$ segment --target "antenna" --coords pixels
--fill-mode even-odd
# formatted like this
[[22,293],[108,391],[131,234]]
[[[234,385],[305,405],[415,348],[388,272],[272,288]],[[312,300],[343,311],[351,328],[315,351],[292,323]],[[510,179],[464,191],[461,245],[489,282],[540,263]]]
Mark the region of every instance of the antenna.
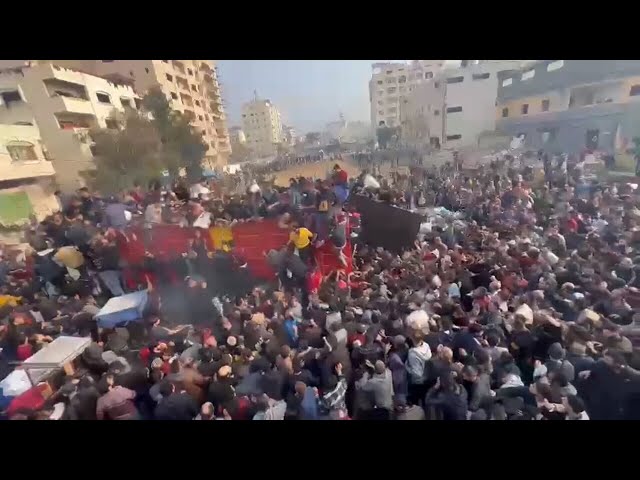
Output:
[[257,101],[258,99],[258,97],[257,90],[254,90],[254,101]]

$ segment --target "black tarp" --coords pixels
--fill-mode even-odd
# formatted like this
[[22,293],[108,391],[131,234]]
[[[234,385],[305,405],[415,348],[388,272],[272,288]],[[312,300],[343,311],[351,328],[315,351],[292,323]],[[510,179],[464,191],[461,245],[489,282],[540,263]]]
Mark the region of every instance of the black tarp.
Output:
[[376,247],[382,247],[390,251],[398,253],[405,249],[413,248],[414,243],[418,234],[423,217],[419,215],[361,195],[355,195],[350,198],[350,201],[361,215],[361,238],[364,242]]

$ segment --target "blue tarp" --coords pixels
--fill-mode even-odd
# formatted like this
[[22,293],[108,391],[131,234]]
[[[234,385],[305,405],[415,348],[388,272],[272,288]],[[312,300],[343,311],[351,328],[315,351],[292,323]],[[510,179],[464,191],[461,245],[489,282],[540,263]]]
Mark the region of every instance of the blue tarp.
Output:
[[203,172],[203,176],[207,178],[218,178],[219,176],[219,174],[212,170],[208,169],[204,169]]

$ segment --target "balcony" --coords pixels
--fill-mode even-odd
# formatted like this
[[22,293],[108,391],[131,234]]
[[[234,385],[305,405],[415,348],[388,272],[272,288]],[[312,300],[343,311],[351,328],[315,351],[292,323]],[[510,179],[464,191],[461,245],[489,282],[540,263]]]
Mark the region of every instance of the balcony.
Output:
[[57,95],[52,97],[51,98],[51,105],[54,112],[69,112],[78,114],[82,114],[94,116],[94,112],[91,103],[87,100],[83,99]]
[[200,71],[214,75],[214,71],[209,63],[205,62],[201,62],[200,67],[199,66]]
[[175,70],[183,74],[186,74],[186,70],[184,65],[181,61],[175,60],[173,60],[172,63]]

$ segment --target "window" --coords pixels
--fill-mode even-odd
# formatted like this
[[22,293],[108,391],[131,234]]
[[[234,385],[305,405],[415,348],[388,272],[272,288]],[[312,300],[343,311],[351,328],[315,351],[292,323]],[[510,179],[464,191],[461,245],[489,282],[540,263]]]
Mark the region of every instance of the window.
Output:
[[384,115],[384,111],[379,110],[378,113],[380,115]]
[[434,88],[437,89],[440,87],[440,82],[435,82],[434,84]]
[[126,98],[121,98],[120,100],[123,107],[127,108],[131,108],[131,103],[130,99]]
[[245,118],[246,118],[246,114],[242,114],[242,117]]
[[552,62],[547,65],[547,71],[549,72],[560,69],[561,68],[564,66],[564,60],[557,60],[553,62]]
[[425,72],[425,79],[429,79],[433,78],[433,72]]
[[110,104],[112,103],[109,94],[102,92],[96,92],[96,96],[98,101],[101,103]]
[[135,103],[136,109],[140,110],[139,109],[141,108],[142,104],[141,100],[139,98],[135,98],[134,101],[134,105]]
[[149,73],[149,68],[145,68],[145,72],[148,73]]
[[134,77],[135,76],[133,71],[130,71],[129,73],[131,77]]
[[193,75],[193,72],[191,68],[188,68],[187,71],[189,75]]
[[548,99],[543,99],[541,103],[541,110],[544,112],[549,111],[550,104],[550,100]]
[[378,85],[382,85],[383,83],[383,81],[382,80],[378,80],[377,83]]
[[102,60],[102,63],[111,63],[115,60]]
[[206,130],[202,130],[201,133],[202,136],[205,136],[206,134]]
[[173,76],[169,74],[166,74],[166,78],[168,81],[173,82]]
[[483,73],[479,74],[472,74],[472,80],[484,80],[490,78],[490,73]]
[[502,82],[502,86],[505,87],[511,85],[513,83],[513,79],[511,78],[507,78]]
[[12,91],[7,91],[0,93],[0,98],[2,99],[2,103],[9,109],[11,103],[18,103],[22,102],[22,98],[18,90],[14,90]]
[[168,60],[162,60],[163,63],[169,63]]
[[392,84],[396,83],[396,79],[394,78],[390,78],[386,80],[387,85],[388,84]]
[[462,106],[457,106],[453,107],[448,107],[446,111],[448,112],[446,113],[455,113],[462,112]]
[[192,83],[191,88],[192,90],[197,92],[198,90],[197,86],[193,84]]
[[6,147],[8,152],[10,156],[13,161],[37,161],[39,160],[35,150],[35,146],[28,142],[17,142],[14,144],[8,144]]
[[458,77],[453,77],[447,78],[447,84],[449,84],[462,83],[464,80],[464,76],[456,76]]
[[118,123],[115,119],[111,118],[106,118],[105,121],[106,127],[109,129],[118,129],[119,127]]
[[392,94],[396,92],[396,88],[394,87],[392,87],[387,89],[387,93]]
[[387,76],[388,75],[393,73],[393,71],[391,70],[387,70],[389,71],[386,71]]
[[200,106],[200,102],[197,100],[195,100],[195,104],[198,106]]
[[534,77],[535,75],[535,71],[534,69],[530,69],[530,70],[523,72],[522,76],[522,80],[525,81]]
[[632,85],[629,92],[629,96],[636,96],[640,95],[640,85]]
[[377,103],[379,104],[377,105],[384,105],[384,102],[381,100],[380,99]]
[[402,75],[404,76],[400,76],[398,80],[398,83],[406,83],[407,79],[406,76]]
[[502,116],[503,118],[507,118],[509,115],[509,109],[507,108],[503,108],[502,111]]
[[555,141],[557,136],[557,128],[553,128],[551,129],[546,129],[540,130],[542,142],[544,144],[551,143]]
[[201,115],[199,115],[198,118],[200,121],[204,121],[203,120],[204,117]]
[[462,135],[458,134],[454,134],[452,135],[447,135],[446,139],[447,141],[454,140],[460,140],[462,137]]
[[528,113],[529,104],[523,104],[521,108],[521,112],[524,116],[525,115]]
[[175,100],[179,99],[178,98],[177,94],[174,92],[170,92],[171,98]]
[[433,113],[435,117],[436,116],[439,116],[440,114],[440,110],[436,109],[435,109]]

